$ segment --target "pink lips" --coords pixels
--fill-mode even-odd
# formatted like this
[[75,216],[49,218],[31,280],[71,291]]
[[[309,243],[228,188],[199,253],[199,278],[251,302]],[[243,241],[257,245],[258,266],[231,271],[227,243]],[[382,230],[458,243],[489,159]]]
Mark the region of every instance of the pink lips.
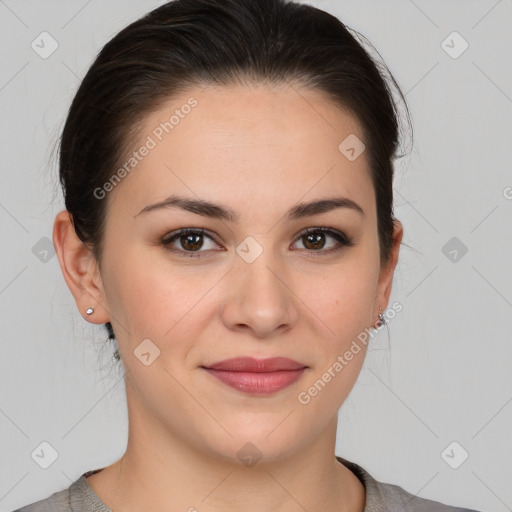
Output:
[[307,367],[303,364],[288,358],[278,357],[260,360],[247,357],[230,359],[216,363],[207,367],[203,367],[208,373],[227,385],[240,391],[255,394],[267,395],[278,391],[298,380]]

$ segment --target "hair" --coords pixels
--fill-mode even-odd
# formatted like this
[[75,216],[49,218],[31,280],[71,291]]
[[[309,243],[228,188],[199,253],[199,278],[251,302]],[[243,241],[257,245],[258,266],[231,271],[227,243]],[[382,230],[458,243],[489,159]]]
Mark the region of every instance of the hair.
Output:
[[[106,183],[121,164],[127,151],[137,140],[142,122],[148,114],[155,111],[174,95],[198,86],[297,83],[320,92],[353,115],[362,127],[372,183],[375,192],[381,265],[389,262],[393,241],[393,159],[397,157],[400,131],[400,113],[393,96],[393,88],[404,103],[409,125],[412,129],[404,96],[386,65],[375,61],[346,26],[333,15],[312,6],[284,0],[172,0],[125,27],[102,48],[84,78],[71,104],[60,140],[59,175],[67,210],[70,214],[76,234],[93,252],[101,267],[102,242],[108,202],[94,195],[94,190]],[[106,324],[109,339],[115,338],[110,322]]]

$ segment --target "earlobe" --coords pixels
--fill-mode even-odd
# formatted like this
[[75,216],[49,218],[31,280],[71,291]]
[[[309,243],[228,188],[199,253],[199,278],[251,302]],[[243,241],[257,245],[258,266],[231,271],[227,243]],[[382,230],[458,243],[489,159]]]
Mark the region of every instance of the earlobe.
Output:
[[109,321],[109,316],[104,306],[106,302],[96,259],[93,253],[78,237],[75,232],[71,215],[68,211],[64,210],[57,214],[53,228],[53,242],[63,276],[74,298],[81,315],[88,321],[92,323],[105,323]]

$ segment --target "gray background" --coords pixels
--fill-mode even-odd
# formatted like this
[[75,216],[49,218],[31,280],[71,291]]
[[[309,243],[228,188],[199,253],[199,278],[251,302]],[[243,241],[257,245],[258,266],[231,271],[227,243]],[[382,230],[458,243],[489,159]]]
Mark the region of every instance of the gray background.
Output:
[[[397,163],[395,212],[404,225],[405,234],[390,304],[398,300],[404,308],[372,342],[362,373],[353,391],[341,409],[336,453],[365,467],[375,478],[399,485],[420,496],[475,509],[500,512],[512,510],[512,371],[512,273],[511,268],[512,172],[512,101],[511,44],[512,1],[320,0],[309,2],[339,16],[342,21],[365,34],[380,52],[406,94],[415,127],[415,144],[409,155]],[[63,206],[52,152],[74,93],[96,53],[122,27],[163,2],[134,0],[28,1],[0,0],[0,27],[2,66],[0,73],[1,136],[2,146],[0,205],[1,238],[0,297],[2,343],[0,399],[0,511],[6,512],[69,486],[83,471],[108,465],[122,455],[128,438],[122,373],[111,371],[111,348],[102,327],[88,325],[79,315],[49,244],[54,216]],[[44,60],[30,45],[45,30],[59,43],[55,52]],[[45,470],[31,455],[45,441],[59,453],[57,459]],[[465,451],[470,455],[457,469],[450,467],[461,462]],[[470,47],[455,59],[466,41]]]

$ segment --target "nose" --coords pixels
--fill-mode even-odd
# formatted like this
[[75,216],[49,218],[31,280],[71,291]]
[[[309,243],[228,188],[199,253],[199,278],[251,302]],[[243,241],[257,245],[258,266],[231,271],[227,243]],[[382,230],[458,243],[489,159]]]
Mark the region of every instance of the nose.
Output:
[[275,334],[285,332],[293,327],[297,323],[299,316],[298,304],[300,300],[294,292],[289,283],[290,277],[286,270],[286,264],[272,257],[271,251],[264,250],[260,256],[250,264],[241,257],[235,257],[234,267],[228,275],[228,281],[226,285],[227,295],[222,312],[222,320],[228,329],[243,332],[249,332],[257,338],[268,338]]

